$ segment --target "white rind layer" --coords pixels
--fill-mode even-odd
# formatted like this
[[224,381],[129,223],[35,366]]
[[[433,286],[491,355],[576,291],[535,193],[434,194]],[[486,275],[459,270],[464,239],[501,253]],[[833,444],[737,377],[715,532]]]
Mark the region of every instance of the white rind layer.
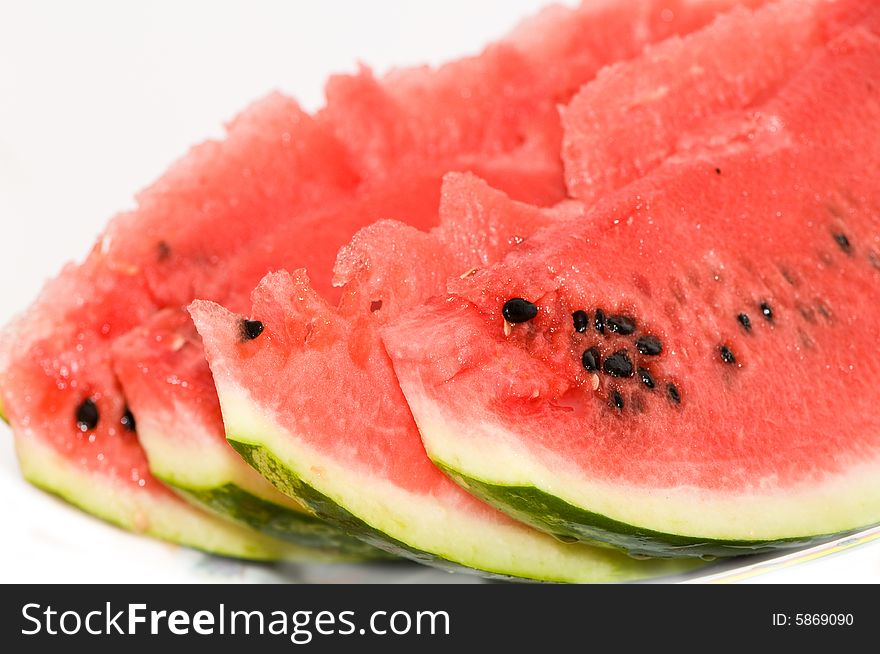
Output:
[[251,468],[227,442],[216,440],[212,434],[205,434],[197,421],[190,420],[185,409],[181,408],[174,411],[172,419],[163,424],[174,424],[176,430],[186,435],[185,439],[169,439],[162,429],[152,420],[149,412],[138,413],[138,439],[146,452],[151,472],[168,485],[191,491],[207,491],[233,485],[263,500],[294,511],[305,512],[304,507],[298,501],[283,494]]
[[620,483],[609,483],[584,477],[568,460],[550,451],[541,452],[539,457],[523,445],[519,436],[501,425],[490,421],[491,411],[474,411],[481,419],[465,422],[441,405],[442,389],[429,393],[417,373],[406,369],[409,365],[397,363],[397,371],[401,386],[421,432],[423,441],[432,460],[467,477],[496,486],[530,487],[559,498],[575,507],[633,526],[666,534],[721,540],[778,540],[848,531],[880,522],[880,455],[850,467],[845,474],[789,487],[772,486],[734,494],[693,487],[648,488]]
[[23,476],[31,483],[58,496],[92,514],[128,530],[220,555],[255,560],[306,560],[314,558],[314,553],[306,549],[280,542],[191,506],[173,495],[159,495],[127,488],[123,484],[95,474],[86,474],[59,456],[54,450],[31,438],[15,438],[16,450]]
[[668,561],[636,561],[616,551],[582,545],[564,544],[551,537],[515,522],[494,511],[469,511],[456,508],[457,489],[446,497],[425,496],[410,492],[365,469],[355,471],[318,452],[307,444],[307,438],[282,427],[270,416],[260,412],[247,390],[239,387],[226,376],[220,376],[218,386],[226,429],[230,439],[264,448],[283,464],[289,473],[319,492],[375,530],[413,549],[447,561],[495,574],[553,581],[582,582],[605,582],[635,579],[679,572],[692,565]]

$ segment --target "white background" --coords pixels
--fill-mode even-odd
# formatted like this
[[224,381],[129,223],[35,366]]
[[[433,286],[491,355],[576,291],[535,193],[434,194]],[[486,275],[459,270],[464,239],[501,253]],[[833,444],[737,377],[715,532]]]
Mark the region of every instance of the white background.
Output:
[[[254,99],[275,88],[292,94],[310,111],[321,105],[323,80],[332,72],[353,71],[360,60],[381,73],[390,67],[439,62],[476,51],[544,3],[539,0],[444,0],[180,1],[93,1],[22,2],[0,1],[0,324],[25,307],[45,280],[67,260],[83,258],[106,219],[131,204],[131,198],[195,142],[220,135],[222,124]],[[297,568],[279,571],[259,566],[243,566],[132,536],[88,518],[24,484],[17,473],[9,431],[0,426],[0,511],[4,512],[0,554],[0,581],[147,581],[300,579],[353,580],[378,577],[390,580],[450,580],[450,575],[421,569],[373,572],[357,566]],[[788,569],[786,580],[880,580],[880,547],[874,546],[827,561]]]

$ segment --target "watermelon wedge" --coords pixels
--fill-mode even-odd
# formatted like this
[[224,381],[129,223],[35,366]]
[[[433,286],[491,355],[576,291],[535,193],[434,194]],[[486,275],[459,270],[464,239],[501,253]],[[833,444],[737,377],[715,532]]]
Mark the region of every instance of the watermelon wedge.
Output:
[[[275,94],[254,106],[230,124],[226,141],[199,146],[138,198],[139,210],[115,218],[83,264],[66,266],[59,277],[48,283],[33,306],[4,329],[0,343],[0,394],[13,430],[22,471],[29,481],[108,521],[136,531],[230,556],[271,559],[319,553],[273,540],[191,507],[155,480],[134,432],[135,422],[111,368],[110,343],[151,316],[173,295],[188,294],[211,280],[218,264],[216,251],[232,247],[259,229],[238,219],[242,213],[282,217],[278,204],[290,209],[334,195],[357,183],[357,176],[345,163],[344,152],[332,134],[289,100]],[[203,228],[211,223],[230,224],[230,240]],[[256,181],[241,184],[243,170]]]
[[[710,1],[696,5],[647,0],[623,9],[611,3],[590,3],[577,10],[552,9],[476,59],[446,67],[435,75],[418,70],[398,72],[379,82],[364,73],[331,81],[327,108],[316,117],[307,116],[290,100],[274,94],[232,122],[226,139],[199,146],[138,198],[138,209],[114,218],[84,263],[66,268],[27,312],[3,331],[0,352],[0,392],[27,478],[107,520],[211,551],[217,544],[189,527],[206,516],[175,501],[152,476],[138,439],[127,431],[137,423],[159,426],[159,438],[184,438],[159,398],[156,420],[138,414],[151,408],[150,401],[133,411],[112,367],[112,349],[120,336],[145,323],[165,320],[156,313],[180,308],[197,296],[235,302],[237,285],[250,287],[275,263],[271,234],[307,214],[310,228],[321,227],[319,207],[337,207],[361,193],[396,192],[397,173],[433,163],[436,176],[430,221],[435,223],[439,173],[448,168],[471,168],[522,199],[538,202],[561,197],[559,146],[561,130],[555,115],[555,103],[566,99],[605,62],[636,54],[646,40],[655,40],[702,25],[732,1]],[[311,263],[326,244],[315,236],[299,265]],[[340,236],[330,252],[377,215],[370,215]],[[525,183],[539,171],[556,171],[549,183]],[[171,505],[192,520],[162,517]],[[397,193],[429,205],[432,195]],[[43,467],[45,449],[54,455],[54,468]],[[259,262],[247,253],[263,247],[267,256]],[[328,277],[315,272],[316,283],[329,289]],[[120,355],[116,371],[130,364]],[[196,416],[212,420],[209,407]]]
[[[254,291],[252,308],[245,314],[237,314],[209,301],[196,301],[189,307],[203,341],[220,399],[228,439],[243,457],[286,494],[300,498],[323,518],[387,551],[443,567],[463,566],[495,575],[558,581],[615,581],[685,570],[665,561],[637,561],[610,549],[567,544],[517,523],[458,488],[429,461],[378,335],[378,327],[447,279],[449,267],[465,271],[480,260],[473,257],[476,248],[495,258],[514,243],[518,232],[531,231],[548,222],[573,219],[580,206],[543,210],[514,203],[473,176],[452,176],[444,186],[441,214],[444,222],[429,234],[397,222],[383,221],[361,231],[336,262],[336,282],[344,285],[344,296],[338,309],[326,302],[312,287],[304,271],[270,273]],[[405,281],[388,287],[387,278]],[[249,328],[259,319],[259,330]]]
[[[333,78],[327,86],[328,103],[317,119],[346,144],[347,156],[360,180],[356,188],[336,192],[332,199],[295,212],[239,252],[229,253],[191,295],[216,300],[238,313],[250,311],[250,291],[268,270],[291,266],[307,268],[313,288],[328,301],[337,302],[341,292],[331,284],[333,256],[358,228],[380,218],[395,218],[421,228],[437,222],[441,178],[448,169],[471,169],[515,198],[539,204],[551,204],[565,195],[559,153],[561,134],[556,103],[566,100],[606,62],[639,53],[643,43],[700,26],[731,2],[707,2],[693,8],[685,4],[671,16],[669,3],[639,2],[622,9],[608,4],[588,4],[577,10],[552,8],[479,56],[432,70],[418,69],[393,72],[386,80],[376,80],[369,72]],[[337,529],[334,534],[251,470],[226,443],[219,405],[207,363],[188,315],[175,308],[156,313],[113,344],[114,368],[130,407],[137,418],[139,440],[146,451],[153,474],[199,504],[273,535],[314,545],[317,529],[325,543],[339,546],[348,542]]]
[[[534,527],[582,541],[601,540],[634,553],[667,556],[727,555],[799,544],[880,522],[880,421],[873,382],[880,366],[870,354],[880,319],[880,192],[874,170],[880,158],[880,10],[870,2],[840,2],[837,14],[855,22],[825,43],[812,46],[803,64],[756,102],[729,112],[710,136],[696,123],[694,133],[679,137],[688,146],[589,211],[584,224],[541,230],[494,267],[449,283],[450,295],[407,314],[385,332],[384,341],[431,458],[469,491]],[[725,51],[723,21],[692,41],[654,71],[672,78]],[[656,115],[664,117],[674,102],[662,99]],[[630,76],[645,74],[634,62]],[[681,56],[692,56],[691,66],[682,66]]]
[[[337,558],[381,558],[381,553],[316,517],[302,504],[279,493],[229,449],[201,445],[194,437],[205,433],[202,424],[188,422],[203,420],[208,416],[220,423],[221,418],[210,372],[205,365],[201,342],[188,315],[178,309],[166,309],[155,314],[143,325],[137,327],[114,343],[114,352],[121,353],[114,362],[114,368],[120,379],[127,377],[138,381],[124,385],[129,407],[150,409],[138,414],[138,436],[148,455],[152,474],[192,502],[271,536],[324,552]],[[191,438],[179,438],[170,450],[162,449],[167,440],[151,438],[155,434],[164,434],[162,426],[149,422],[162,414],[157,408],[162,406],[175,413],[177,433]],[[178,463],[183,459],[189,462],[186,467]],[[179,404],[186,408],[175,411]]]

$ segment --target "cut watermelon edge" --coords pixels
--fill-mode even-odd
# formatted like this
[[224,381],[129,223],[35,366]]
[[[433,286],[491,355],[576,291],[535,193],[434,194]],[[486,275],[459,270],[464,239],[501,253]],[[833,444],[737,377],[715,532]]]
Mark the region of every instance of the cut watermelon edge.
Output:
[[512,517],[539,530],[589,543],[604,543],[637,555],[660,557],[727,557],[766,553],[788,548],[796,548],[823,543],[860,530],[812,537],[781,539],[771,541],[723,540],[682,536],[645,529],[585,510],[532,486],[515,486],[494,484],[464,475],[433,458],[434,464],[461,486],[478,497],[501,509]]
[[272,537],[321,551],[329,559],[339,562],[353,562],[375,560],[396,560],[390,554],[366,544],[334,527],[309,512],[293,510],[259,497],[234,484],[204,489],[174,489],[187,499],[210,510]]
[[[271,476],[272,481],[280,490],[303,499],[323,519],[328,519],[346,524],[348,532],[382,549],[392,555],[402,555],[406,553],[409,558],[418,553],[399,541],[380,535],[378,531],[346,510],[337,503],[308,484],[290,470],[268,446],[252,440],[230,436],[227,440],[251,466]],[[422,561],[437,566],[437,561],[449,563],[441,566],[453,571],[462,569],[452,563],[439,558]]]
[[518,442],[518,437],[500,424],[463,424],[437,404],[415,374],[398,365],[398,375],[431,460],[459,485],[512,517],[546,532],[587,542],[599,540],[636,554],[665,557],[732,556],[815,544],[876,525],[880,501],[872,491],[880,474],[880,460],[853,467],[847,475],[808,488],[780,489],[775,492],[755,492],[736,496],[693,488],[652,488],[584,479],[567,462],[548,452],[541,461]]
[[460,513],[450,521],[434,499],[427,503],[387,480],[366,474],[359,475],[356,483],[349,482],[352,472],[304,444],[306,440],[286,431],[270,417],[257,413],[246,389],[238,389],[233,399],[228,387],[220,394],[228,441],[244,459],[282,492],[300,499],[312,508],[319,517],[328,520],[368,543],[397,555],[452,571],[464,571],[502,579],[528,579],[553,582],[598,582],[629,581],[661,577],[690,571],[702,563],[698,560],[636,560],[611,548],[562,543],[552,537],[506,519],[500,524],[486,525],[485,515],[476,516],[465,524]]
[[357,539],[315,517],[303,503],[280,492],[250,467],[235,464],[241,460],[232,447],[189,447],[180,442],[170,449],[162,445],[171,441],[163,438],[151,438],[152,432],[139,427],[139,438],[144,446],[152,474],[164,484],[189,502],[220,516],[246,526],[263,534],[305,547],[319,549],[324,557],[350,561],[389,558],[385,552],[368,546]]
[[128,491],[119,483],[79,471],[50,448],[33,439],[15,438],[17,458],[24,478],[33,485],[111,524],[138,534],[145,534],[170,543],[184,545],[208,553],[235,558],[266,562],[283,560],[320,562],[328,559],[316,551],[275,540],[229,521],[192,507],[171,495],[160,497]]
[[[187,491],[198,492],[231,485],[241,488],[245,492],[266,501],[272,502],[293,511],[304,512],[302,504],[276,491],[274,487],[252,470],[236,464],[239,457],[230,447],[206,447],[204,443],[195,438],[174,440],[159,436],[150,425],[138,423],[138,439],[144,449],[152,473],[167,485]],[[181,420],[181,431],[191,435],[197,427],[190,428],[185,420]],[[175,443],[170,448],[167,443]]]

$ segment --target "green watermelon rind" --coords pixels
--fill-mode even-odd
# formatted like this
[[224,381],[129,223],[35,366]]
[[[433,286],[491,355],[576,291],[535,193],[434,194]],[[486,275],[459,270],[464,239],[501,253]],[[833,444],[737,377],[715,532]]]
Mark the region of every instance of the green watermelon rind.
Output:
[[[467,491],[515,519],[554,536],[592,544],[600,542],[633,554],[662,558],[725,557],[796,548],[825,542],[875,526],[879,501],[867,493],[876,478],[876,467],[869,466],[829,490],[792,491],[782,502],[778,496],[766,495],[749,499],[753,516],[744,520],[740,511],[694,497],[686,507],[683,498],[657,488],[657,495],[666,497],[660,504],[644,509],[646,489],[629,490],[623,484],[614,485],[614,502],[605,499],[605,504],[634,519],[627,520],[587,508],[597,503],[602,489],[582,486],[580,479],[567,475],[555,489],[543,487],[541,480],[562,478],[563,461],[553,467],[532,457],[526,450],[509,445],[516,439],[499,424],[460,421],[432,398],[418,373],[397,361],[397,376],[420,430],[425,448],[434,465]],[[759,538],[741,538],[744,526]],[[677,530],[662,528],[674,519]],[[790,520],[786,527],[779,524],[781,517]],[[780,516],[779,510],[793,515]]]
[[[503,580],[521,580],[523,578],[498,570],[471,568],[438,555],[414,548],[376,528],[351,513],[293,473],[266,446],[230,437],[229,442],[245,459],[283,492],[297,497],[308,504],[321,517],[336,524],[343,525],[347,531],[375,547],[380,548],[393,555],[407,558],[426,565],[452,572],[478,573],[488,578]],[[558,582],[571,581],[565,578],[548,578],[535,581]]]
[[[294,474],[264,445],[230,436],[227,441],[248,463],[268,479],[281,491],[304,502],[322,519],[343,526],[347,532],[361,539],[370,546],[378,548],[393,556],[402,556],[451,571],[461,571],[463,567],[440,557],[429,557],[423,552],[409,547],[404,543],[392,538],[361,520]],[[502,575],[496,575],[500,578],[510,578]]]
[[[189,502],[227,519],[237,522],[266,535],[319,551],[326,558],[336,557],[341,561],[387,559],[387,553],[367,546],[361,541],[311,515],[303,504],[285,495],[260,476],[223,440],[218,441],[211,437],[180,439],[168,439],[161,428],[144,420],[138,427],[138,437],[146,453],[151,472],[154,476]],[[177,422],[185,427],[193,423],[198,430],[198,422],[181,419]]]
[[[284,494],[304,502],[321,518],[372,545],[393,554],[446,570],[475,573],[492,578],[560,582],[602,582],[631,581],[691,572],[700,563],[686,560],[635,560],[609,548],[597,548],[556,543],[559,548],[584,548],[575,556],[559,555],[569,563],[556,569],[545,569],[540,575],[515,563],[499,565],[487,560],[484,555],[470,553],[474,559],[460,553],[442,551],[442,547],[429,547],[411,542],[404,542],[400,537],[390,534],[386,524],[390,524],[399,536],[407,533],[407,512],[398,504],[392,508],[375,506],[373,515],[359,509],[358,515],[345,506],[344,492],[340,501],[331,497],[339,488],[333,489],[334,482],[350,486],[350,475],[336,471],[325,470],[316,477],[329,486],[320,490],[311,479],[307,480],[291,457],[290,448],[277,443],[279,438],[286,440],[286,435],[263,416],[258,415],[250,403],[224,396],[220,387],[229,443],[247,462]],[[518,526],[515,546],[529,547],[531,533],[522,533]],[[360,483],[364,490],[369,480],[361,478]],[[454,524],[448,524],[447,533],[456,528]],[[371,494],[365,491],[358,494],[365,498]]]
[[464,474],[439,460],[432,459],[441,470],[466,490],[516,519],[537,529],[557,536],[593,544],[603,543],[637,555],[657,557],[725,557],[764,553],[821,544],[855,531],[796,538],[784,538],[773,540],[727,540],[691,537],[655,531],[618,521],[612,518],[577,507],[554,495],[545,492],[533,486],[514,486],[491,483]]
[[233,483],[229,483],[209,488],[192,488],[173,484],[160,477],[163,482],[188,500],[211,511],[271,537],[321,551],[323,556],[329,559],[352,562],[392,558],[383,551],[370,546],[332,526],[323,520],[308,513],[295,511],[262,498]]
[[172,496],[151,496],[134,490],[128,491],[118,483],[78,470],[49,447],[41,444],[32,439],[15,438],[16,451],[23,476],[31,484],[111,524],[137,534],[145,534],[173,544],[182,545],[211,554],[240,559],[264,562],[285,561],[323,561],[327,559],[315,551],[271,538],[192,506]]

